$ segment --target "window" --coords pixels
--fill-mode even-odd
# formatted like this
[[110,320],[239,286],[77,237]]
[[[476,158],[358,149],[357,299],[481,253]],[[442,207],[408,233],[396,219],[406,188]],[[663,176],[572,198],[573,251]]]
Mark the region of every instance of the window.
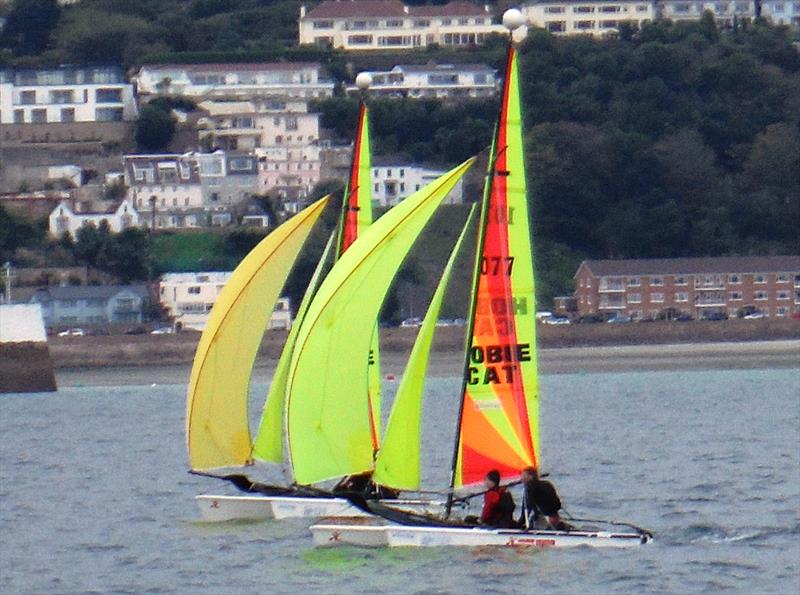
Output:
[[577,21],[575,24],[575,29],[581,30],[585,30],[594,28],[594,21],[587,20],[583,20],[581,21]]
[[650,280],[650,285],[653,286],[663,286],[664,282],[663,281],[663,277],[651,277]]
[[414,27],[423,28],[421,27],[426,27],[430,26],[430,21],[426,19],[420,19],[414,21]]
[[386,26],[389,28],[398,28],[403,26],[403,20],[401,19],[394,19],[390,20],[386,20]]
[[16,124],[20,124],[24,123],[24,110],[20,109],[15,109],[14,112],[14,123]]
[[50,92],[50,103],[56,104],[60,104],[73,103],[73,94],[72,90],[54,90]]
[[729,275],[728,276],[728,283],[731,284],[741,284],[741,275],[737,274],[731,274]]
[[759,284],[765,284],[767,281],[766,275],[762,274],[758,274],[754,275],[754,283]]
[[627,283],[628,287],[639,287],[640,285],[640,278],[638,277],[632,277],[628,278]]
[[374,190],[375,192],[379,192],[379,187],[380,187],[379,183],[375,183],[374,186]]
[[686,277],[684,276],[677,276],[675,277],[674,278],[674,284],[676,285],[683,286],[688,285],[688,281]]
[[123,121],[123,112],[122,108],[97,108],[95,117],[96,121],[101,122],[108,122]]
[[790,292],[787,290],[781,290],[777,292],[777,299],[780,300],[786,300],[790,299]]
[[740,301],[743,299],[742,294],[741,292],[737,291],[732,291],[734,292],[729,292],[729,301]]
[[75,112],[74,108],[61,108],[61,122],[75,122]]
[[776,283],[788,283],[789,281],[789,275],[786,273],[780,273],[776,275]]
[[238,157],[230,159],[230,169],[233,171],[244,171],[252,169],[253,165],[253,162],[251,158],[243,157]]
[[641,303],[641,294],[639,293],[631,293],[633,294],[628,294],[627,298],[627,302],[631,304],[636,303]]
[[686,292],[677,292],[675,295],[675,301],[678,302],[688,302],[688,293]]
[[286,117],[285,122],[285,126],[287,131],[296,131],[298,128],[298,122],[297,117]]
[[573,7],[573,13],[586,14],[595,12],[594,11],[594,7],[590,6],[576,6],[578,7]]
[[652,293],[650,296],[650,302],[653,303],[659,303],[664,302],[664,294],[662,293]]
[[549,7],[545,7],[544,12],[547,14],[560,14],[565,12],[565,7],[561,6],[553,6]]
[[194,295],[199,295],[202,289],[198,286],[190,286],[187,290],[188,293]]
[[348,38],[348,44],[353,45],[368,45],[372,44],[373,39],[372,35],[349,35]]
[[36,103],[35,91],[22,91],[20,94],[20,103],[23,105],[32,105]]
[[59,306],[61,307],[68,308],[72,308],[77,307],[77,300],[71,299],[66,299],[64,300],[59,300]]
[[314,21],[313,24],[313,28],[318,29],[331,29],[335,26],[334,25],[333,21]]
[[780,306],[776,308],[776,316],[780,317],[784,317],[788,315],[788,308]]
[[44,109],[33,109],[31,112],[31,119],[32,123],[47,123],[46,110]]
[[122,103],[122,89],[116,88],[112,88],[108,89],[96,89],[95,100],[98,103]]
[[763,301],[768,299],[768,292],[759,290],[761,291],[756,291],[754,294],[754,299],[757,300]]

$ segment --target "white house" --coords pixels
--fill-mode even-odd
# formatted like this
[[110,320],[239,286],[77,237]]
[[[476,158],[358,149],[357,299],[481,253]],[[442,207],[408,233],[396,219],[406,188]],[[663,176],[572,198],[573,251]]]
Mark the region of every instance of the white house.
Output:
[[132,85],[125,81],[122,69],[115,67],[67,67],[58,69],[42,70],[25,69],[0,72],[0,124],[94,123],[131,121],[137,117],[138,113]]
[[[159,283],[159,299],[161,304],[168,309],[170,316],[184,328],[203,330],[207,323],[209,314],[224,286],[230,278],[231,272],[215,272],[167,273],[162,276]],[[288,329],[292,325],[290,298],[282,297],[277,302],[269,323],[269,329]]]
[[587,34],[599,36],[617,32],[621,23],[626,22],[638,28],[655,19],[655,4],[651,1],[621,0],[617,1],[607,0],[590,0],[586,1],[572,0],[553,1],[549,0],[533,0],[522,5],[521,10],[529,25],[541,28],[558,35]]
[[699,20],[705,11],[709,11],[714,15],[716,23],[722,27],[732,27],[734,19],[753,19],[755,15],[755,2],[751,0],[721,1],[711,1],[691,2],[684,0],[661,0],[655,4],[657,17],[674,21],[694,21]]
[[[372,166],[372,196],[373,204],[380,206],[393,206],[441,176],[445,171],[412,165],[385,162],[381,164]],[[459,180],[444,201],[447,204],[463,203],[463,189],[462,180]]]
[[780,0],[762,0],[762,16],[775,25],[786,25],[791,26],[796,29],[800,27],[800,2],[796,1]]
[[201,153],[146,155],[127,155],[123,157],[125,180],[128,191],[127,196],[140,212],[143,225],[157,229],[205,227],[209,225],[226,225],[238,220],[237,209],[258,191],[258,165],[256,156],[250,154],[230,153],[216,151],[208,154]]
[[69,232],[74,238],[79,229],[85,225],[92,224],[98,228],[104,220],[108,225],[110,230],[115,233],[131,227],[140,226],[141,218],[132,201],[126,198],[120,202],[116,209],[110,212],[75,212],[68,201],[64,200],[49,214],[49,233],[55,237],[60,237]]
[[176,95],[203,100],[213,98],[224,98],[246,100],[256,98],[286,98],[319,99],[333,96],[334,83],[323,76],[322,66],[317,63],[265,62],[261,63],[219,64],[181,64],[143,65],[132,79],[140,96],[146,100],[159,95]]
[[489,34],[506,34],[505,28],[499,24],[494,24],[488,5],[481,6],[462,0],[452,1],[445,5],[415,6],[406,5],[400,0],[356,0],[342,1],[326,0],[307,12],[305,6],[301,6],[299,24],[299,44],[328,45],[338,49],[351,50],[388,50],[420,48],[436,44],[444,46],[481,45]]
[[[373,80],[368,90],[370,94],[393,97],[422,98],[438,98],[443,99],[468,97],[472,98],[493,96],[497,91],[499,82],[496,71],[483,64],[427,64],[423,65],[397,65],[388,71],[367,71]],[[354,85],[347,88],[348,93],[359,93],[358,88]]]

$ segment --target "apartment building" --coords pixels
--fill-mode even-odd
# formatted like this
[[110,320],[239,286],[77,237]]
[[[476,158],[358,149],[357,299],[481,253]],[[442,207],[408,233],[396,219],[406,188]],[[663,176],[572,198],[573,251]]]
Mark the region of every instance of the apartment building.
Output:
[[465,1],[452,1],[444,5],[418,6],[405,5],[401,0],[348,0],[342,1],[326,0],[310,10],[301,5],[299,24],[299,44],[326,45],[343,50],[389,50],[420,48],[432,45],[448,46],[481,45],[489,34],[503,34],[507,32],[503,26],[492,22],[492,15],[488,6],[481,6]]
[[0,71],[0,139],[7,145],[36,142],[67,142],[119,140],[127,129],[125,123],[136,119],[138,112],[132,85],[126,82],[121,67],[65,67],[56,69],[21,69]]
[[587,260],[582,263],[575,274],[577,310],[580,315],[600,313],[626,315],[633,319],[654,319],[666,312],[685,314],[697,319],[704,319],[725,316],[735,317],[741,312],[756,310],[768,317],[784,318],[800,311],[800,256],[767,256],[763,257],[732,257],[635,260]]
[[317,99],[331,97],[333,93],[333,81],[325,78],[321,64],[316,63],[275,62],[277,63],[185,64],[143,65],[132,78],[140,97],[145,101],[159,95],[182,96],[200,101],[212,98],[248,100],[256,98],[284,98]]
[[[448,99],[490,97],[497,93],[499,82],[496,71],[483,64],[431,64],[420,65],[397,65],[388,71],[366,71],[373,78],[369,90],[370,95],[377,95],[387,97]],[[353,84],[347,88],[348,93],[357,94],[360,90]]]
[[238,212],[250,197],[259,191],[257,158],[251,154],[216,152],[208,154],[200,153],[190,153],[179,155],[128,155],[123,157],[125,183],[128,188],[128,197],[140,213],[142,225],[154,229],[187,228],[227,225],[238,221]]
[[[393,206],[443,175],[445,171],[413,165],[390,162],[378,159],[378,164],[372,168],[372,200],[374,205],[384,207]],[[457,204],[463,202],[463,180],[459,180],[445,199],[445,204]]]
[[520,9],[530,26],[542,28],[556,35],[586,34],[596,36],[606,35],[617,32],[622,21],[640,27],[655,19],[655,2],[648,1],[623,0],[619,1],[603,0],[592,0],[588,1],[570,0],[553,1],[549,0],[533,0],[522,5]]
[[[210,312],[220,293],[230,277],[231,272],[212,272],[180,273],[166,273],[160,278],[158,293],[160,302],[168,311],[171,317],[185,329],[203,330],[207,323]],[[289,329],[292,323],[290,299],[282,296],[277,302],[270,320],[268,329]]]
[[708,11],[712,13],[719,27],[732,27],[735,19],[753,19],[756,15],[755,1],[746,0],[726,1],[710,1],[660,0],[655,2],[657,19],[667,19],[678,22],[683,21],[695,21],[700,19],[704,12]]
[[308,112],[307,101],[255,100],[246,102],[204,102],[199,105],[207,114],[198,120],[200,144],[212,149],[249,151],[254,153],[258,162],[258,193],[273,193],[283,198],[292,197],[305,198],[319,181],[321,164],[319,140],[320,133],[319,114]]
[[108,225],[110,231],[116,233],[128,228],[141,226],[141,217],[132,200],[127,198],[120,201],[118,205],[107,211],[81,211],[78,207],[80,203],[73,203],[69,200],[62,200],[50,214],[48,218],[48,227],[50,235],[54,237],[61,237],[69,232],[74,239],[82,226],[91,225],[98,227],[103,224]]

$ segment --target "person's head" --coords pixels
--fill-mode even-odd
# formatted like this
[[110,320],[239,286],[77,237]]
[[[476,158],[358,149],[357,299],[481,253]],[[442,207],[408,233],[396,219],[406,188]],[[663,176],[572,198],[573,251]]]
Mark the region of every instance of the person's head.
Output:
[[500,482],[500,473],[496,470],[491,470],[486,474],[485,479],[488,488],[490,488],[499,486]]
[[527,467],[522,470],[521,475],[522,480],[528,482],[526,481],[538,480],[538,474],[537,470],[533,467]]

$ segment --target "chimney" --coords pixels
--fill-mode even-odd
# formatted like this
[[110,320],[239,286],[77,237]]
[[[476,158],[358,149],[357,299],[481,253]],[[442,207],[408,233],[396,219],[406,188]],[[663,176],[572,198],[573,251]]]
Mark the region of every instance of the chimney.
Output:
[[300,19],[305,18],[306,14],[306,9],[305,5],[301,5],[300,8]]
[[409,14],[409,7],[405,5],[403,5],[403,10],[404,14]]
[[487,4],[484,5],[484,10],[486,14],[490,13],[490,6]]

